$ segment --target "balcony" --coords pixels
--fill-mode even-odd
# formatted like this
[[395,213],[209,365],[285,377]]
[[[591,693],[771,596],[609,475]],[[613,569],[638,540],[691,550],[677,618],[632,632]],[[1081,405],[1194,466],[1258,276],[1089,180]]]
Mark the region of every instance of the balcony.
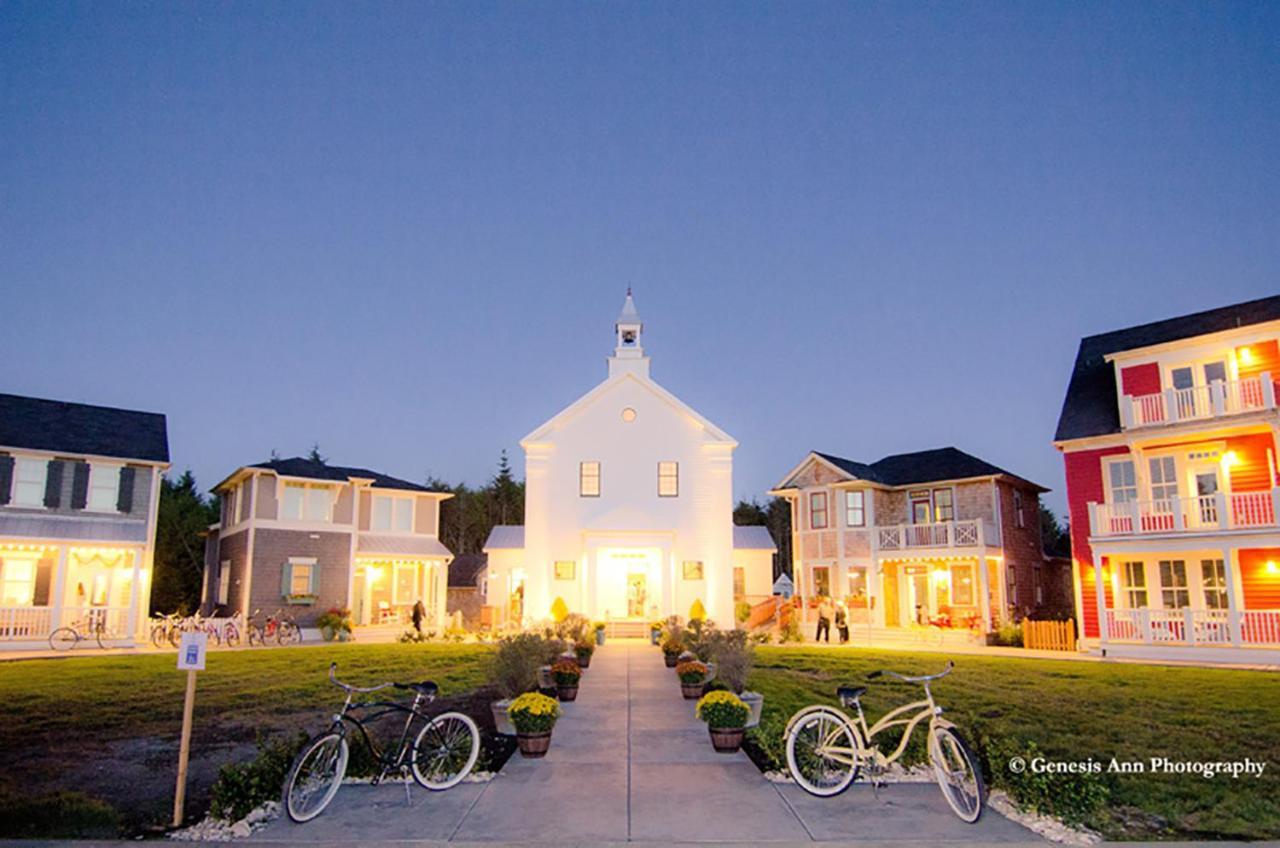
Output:
[[998,546],[999,542],[993,523],[980,518],[937,523],[892,525],[879,527],[877,531],[878,549],[885,551],[950,548],[979,547],[989,544]]
[[1088,503],[1091,533],[1094,538],[1108,538],[1265,529],[1277,528],[1276,516],[1280,513],[1280,486],[1266,491],[1234,493],[1218,493],[1203,496],[1120,503]]
[[1245,413],[1272,410],[1276,408],[1275,386],[1270,371],[1257,376],[1229,382],[1213,382],[1208,385],[1179,389],[1170,388],[1158,393],[1122,397],[1120,406],[1121,422],[1125,430],[1179,423],[1186,421],[1207,420]]

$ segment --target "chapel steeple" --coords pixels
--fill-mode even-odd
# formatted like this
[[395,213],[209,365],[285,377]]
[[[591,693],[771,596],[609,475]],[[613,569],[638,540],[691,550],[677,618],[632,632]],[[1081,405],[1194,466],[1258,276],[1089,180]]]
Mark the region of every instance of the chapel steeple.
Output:
[[634,373],[647,377],[649,368],[649,358],[644,355],[641,339],[643,325],[633,300],[631,288],[628,287],[623,306],[615,323],[616,343],[614,354],[609,359],[609,372],[610,376],[620,373]]

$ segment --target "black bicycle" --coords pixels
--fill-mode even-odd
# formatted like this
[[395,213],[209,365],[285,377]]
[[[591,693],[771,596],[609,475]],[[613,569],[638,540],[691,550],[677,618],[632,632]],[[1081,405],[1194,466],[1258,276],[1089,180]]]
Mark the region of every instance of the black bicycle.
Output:
[[[407,795],[409,776],[426,789],[436,791],[449,789],[464,779],[474,766],[480,750],[480,734],[472,718],[457,712],[449,712],[433,717],[422,712],[422,707],[435,699],[439,688],[431,681],[404,684],[389,682],[362,688],[339,681],[336,677],[337,663],[332,663],[329,670],[330,681],[346,693],[343,707],[327,731],[309,742],[295,760],[285,784],[283,804],[290,819],[299,823],[310,821],[322,813],[339,789],[345,776],[349,755],[348,728],[355,728],[381,769],[372,781],[375,786],[392,774],[405,781]],[[398,713],[406,715],[397,745],[384,751],[376,743],[365,726],[381,717]],[[353,702],[356,696],[389,688],[412,691],[414,696],[411,706],[389,701]],[[416,719],[423,719],[427,724],[410,740],[411,731]]]

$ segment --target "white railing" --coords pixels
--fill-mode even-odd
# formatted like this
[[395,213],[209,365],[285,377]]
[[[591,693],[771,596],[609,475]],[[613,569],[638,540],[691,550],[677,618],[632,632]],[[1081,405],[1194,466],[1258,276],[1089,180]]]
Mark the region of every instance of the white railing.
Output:
[[969,519],[956,521],[921,524],[910,524],[883,526],[877,529],[878,548],[882,550],[902,550],[914,548],[971,547],[998,543],[993,523],[980,519]]
[[52,630],[52,610],[47,607],[0,607],[0,640],[11,640],[22,641],[47,639]]
[[1280,645],[1280,610],[1251,610],[1236,612],[1217,609],[1181,609],[1173,610],[1140,608],[1123,610],[1108,609],[1106,613],[1107,641],[1219,646],[1242,645]]
[[1275,387],[1270,371],[1256,376],[1228,382],[1216,381],[1206,386],[1198,386],[1182,389],[1169,388],[1157,393],[1122,397],[1121,410],[1122,425],[1126,429],[1213,418],[1276,407]]
[[1141,535],[1276,527],[1280,506],[1280,487],[1259,492],[1224,493],[1186,498],[1171,498],[1120,503],[1092,503],[1088,504],[1092,536],[1099,537]]

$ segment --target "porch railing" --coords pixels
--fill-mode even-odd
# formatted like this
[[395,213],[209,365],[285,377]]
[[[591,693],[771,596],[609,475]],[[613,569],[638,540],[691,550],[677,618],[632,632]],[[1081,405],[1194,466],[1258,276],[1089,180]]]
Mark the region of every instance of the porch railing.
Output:
[[1280,645],[1280,610],[1247,610],[1234,613],[1228,610],[1184,609],[1170,610],[1141,608],[1124,610],[1108,609],[1106,617],[1108,641],[1217,646],[1243,645]]
[[1234,493],[1220,493],[1185,498],[1177,497],[1144,501],[1131,501],[1123,503],[1092,503],[1088,504],[1092,536],[1099,537],[1196,532],[1276,527],[1280,506],[1280,486],[1269,490]]
[[0,640],[22,641],[47,639],[53,629],[51,607],[0,607]]
[[973,547],[997,542],[994,524],[982,519],[970,519],[936,523],[892,525],[879,527],[877,534],[878,547],[882,550],[902,550],[918,548]]
[[1216,381],[1206,386],[1197,386],[1181,389],[1169,388],[1157,393],[1123,397],[1120,408],[1123,428],[1129,429],[1160,425],[1192,420],[1201,420],[1254,411],[1276,408],[1275,386],[1270,371],[1235,381]]
[[52,607],[0,607],[0,641],[42,641],[47,639],[55,628],[62,626],[78,626],[87,636],[100,624],[107,639],[132,639],[133,616],[130,607],[63,608],[58,616]]

